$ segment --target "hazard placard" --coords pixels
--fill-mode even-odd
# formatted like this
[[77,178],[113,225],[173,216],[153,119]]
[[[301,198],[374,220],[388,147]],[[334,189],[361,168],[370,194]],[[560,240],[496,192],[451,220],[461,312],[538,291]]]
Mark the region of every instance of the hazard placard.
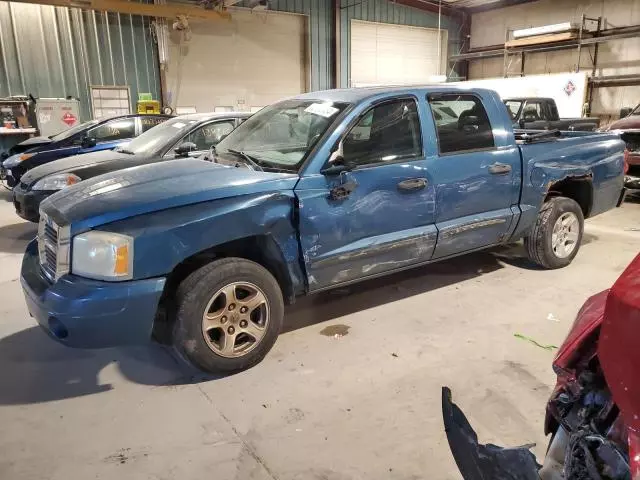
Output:
[[77,117],[73,114],[69,112],[66,112],[62,117],[62,121],[71,127],[72,126],[77,122]]

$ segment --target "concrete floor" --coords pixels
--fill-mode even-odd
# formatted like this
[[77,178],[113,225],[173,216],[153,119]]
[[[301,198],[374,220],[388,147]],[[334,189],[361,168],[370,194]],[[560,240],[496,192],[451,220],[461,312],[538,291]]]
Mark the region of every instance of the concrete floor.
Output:
[[[542,431],[544,407],[554,381],[550,365],[554,354],[513,336],[518,332],[545,344],[560,344],[585,298],[610,286],[640,249],[640,204],[627,203],[620,209],[589,221],[583,247],[572,266],[558,271],[539,271],[521,257],[521,248],[507,248],[466,257],[306,299],[287,310],[287,329],[264,362],[251,370],[225,378],[205,377],[177,363],[168,351],[158,346],[92,351],[67,349],[53,342],[40,331],[26,311],[18,277],[22,251],[36,228],[16,218],[7,193],[2,191],[0,215],[0,478],[5,479],[239,479],[322,480],[460,478],[443,433],[440,403],[441,385],[450,385],[456,401],[465,409],[483,441],[513,446],[537,441],[536,454],[543,455],[546,444]],[[349,326],[347,334],[339,338],[322,334],[325,328],[337,325]]]

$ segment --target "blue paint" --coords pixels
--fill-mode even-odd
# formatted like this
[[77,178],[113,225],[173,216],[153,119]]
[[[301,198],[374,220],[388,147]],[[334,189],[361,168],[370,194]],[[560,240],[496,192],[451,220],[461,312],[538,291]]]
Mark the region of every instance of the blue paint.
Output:
[[[43,329],[55,339],[69,346],[85,348],[98,348],[122,345],[143,343],[149,341],[159,301],[165,282],[164,278],[147,279],[120,283],[109,283],[85,279],[70,274],[52,285],[43,275],[39,266],[36,241],[34,240],[27,247],[23,261],[21,275],[21,281],[28,309]],[[61,339],[61,331],[67,334]]]
[[[110,173],[79,183],[52,196],[41,205],[44,211],[59,224],[70,225],[72,236],[91,229],[121,233],[134,237],[133,281],[111,283],[85,280],[70,273],[51,285],[39,272],[31,244],[23,265],[23,282],[30,310],[40,319],[76,308],[67,338],[76,338],[85,324],[99,330],[106,324],[89,319],[90,312],[113,316],[111,332],[105,338],[128,338],[130,327],[136,339],[148,329],[149,310],[162,286],[177,266],[203,252],[225,251],[225,246],[249,239],[278,267],[278,275],[288,297],[349,283],[518,239],[527,235],[547,194],[560,181],[575,177],[589,182],[593,189],[589,211],[592,216],[614,207],[622,189],[624,144],[615,135],[570,133],[539,143],[518,145],[505,108],[495,92],[480,89],[468,90],[481,99],[493,129],[494,148],[447,155],[439,154],[433,117],[426,101],[427,94],[463,92],[453,87],[442,86],[425,88],[411,87],[326,91],[307,94],[299,98],[351,104],[319,140],[297,173],[269,173],[246,168],[234,168],[197,160],[170,161]],[[324,173],[329,157],[344,134],[378,101],[411,97],[417,101],[424,149],[414,158],[355,168],[341,173]],[[408,190],[399,187],[407,180],[425,181],[419,188]],[[336,198],[335,188],[351,184],[350,194]],[[497,163],[511,167],[501,175],[489,170]],[[252,127],[242,124],[232,135]],[[111,311],[114,305],[123,307],[118,313]],[[129,327],[123,318],[132,320]]]

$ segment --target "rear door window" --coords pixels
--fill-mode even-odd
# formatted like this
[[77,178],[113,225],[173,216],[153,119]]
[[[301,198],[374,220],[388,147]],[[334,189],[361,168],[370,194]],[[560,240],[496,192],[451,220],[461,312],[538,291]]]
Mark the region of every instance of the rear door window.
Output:
[[[474,150],[496,148],[491,125],[486,111],[480,99],[472,94],[448,94],[427,97],[433,116],[438,138],[439,154],[449,154]],[[447,113],[446,117],[443,112]]]
[[219,122],[204,125],[198,128],[185,137],[180,143],[191,142],[197,146],[196,151],[202,151],[208,150],[213,146],[220,142],[224,136],[228,135],[234,128],[234,120]]
[[109,121],[92,129],[87,132],[87,136],[96,140],[96,142],[103,142],[129,139],[135,137],[135,117],[128,117]]
[[148,130],[164,122],[164,121],[168,119],[163,117],[147,116],[140,117],[141,127],[141,134]]

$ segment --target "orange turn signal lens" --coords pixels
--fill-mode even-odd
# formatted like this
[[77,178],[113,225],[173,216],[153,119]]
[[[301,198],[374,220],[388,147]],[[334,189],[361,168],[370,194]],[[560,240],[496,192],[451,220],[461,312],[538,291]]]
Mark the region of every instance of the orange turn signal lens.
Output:
[[123,245],[116,248],[116,259],[114,269],[114,274],[119,275],[124,275],[128,274],[129,266],[129,254],[127,245]]

